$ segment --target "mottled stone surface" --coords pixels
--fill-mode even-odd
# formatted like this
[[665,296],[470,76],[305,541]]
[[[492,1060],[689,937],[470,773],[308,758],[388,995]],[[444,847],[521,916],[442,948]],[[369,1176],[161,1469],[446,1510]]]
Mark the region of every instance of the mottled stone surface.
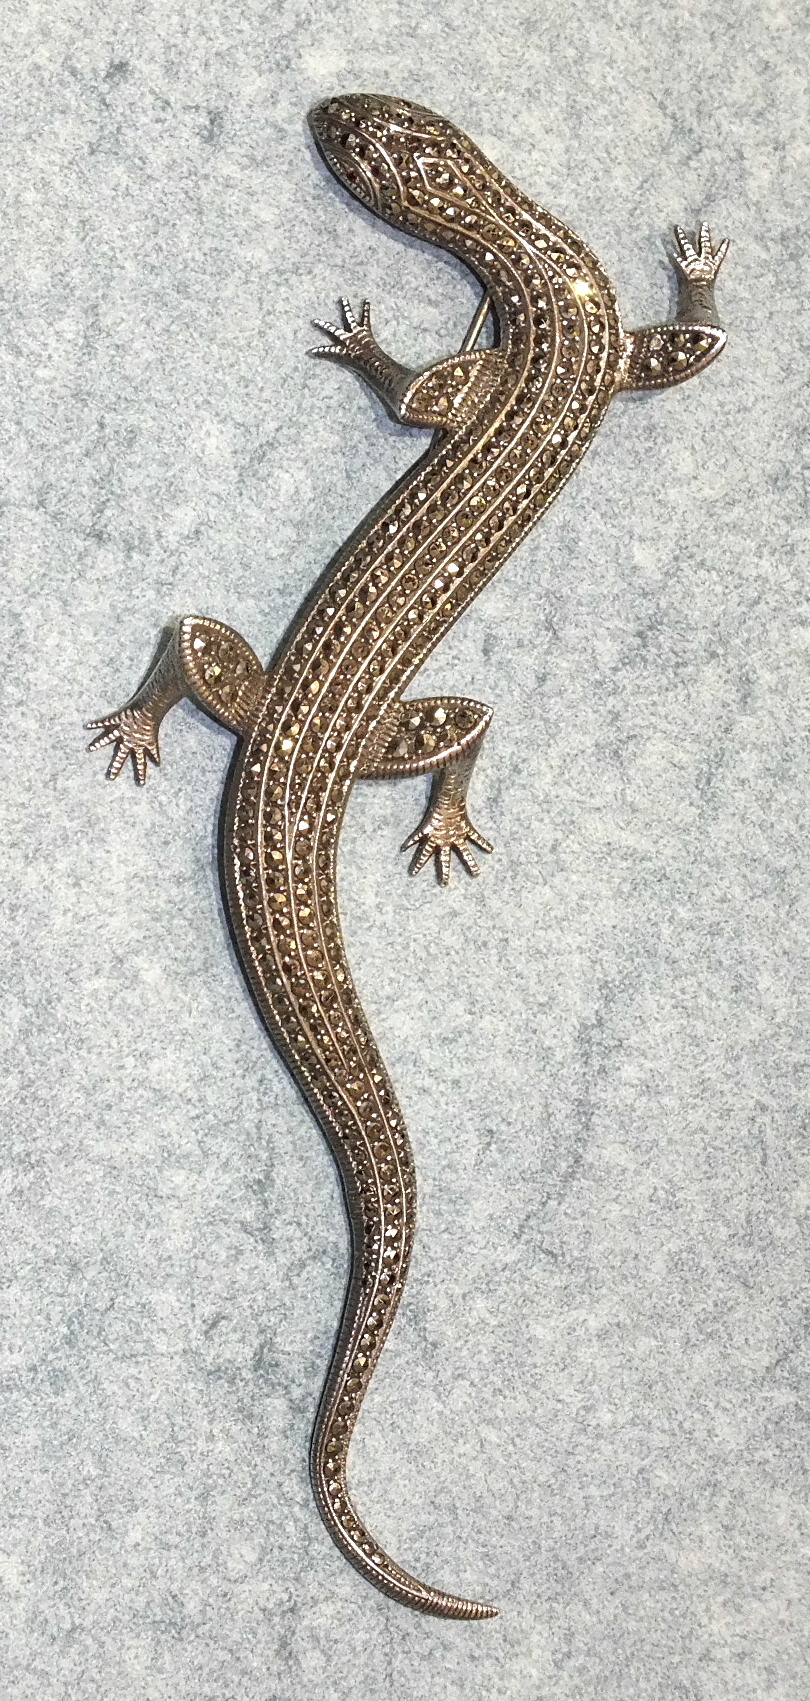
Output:
[[[807,11],[793,0],[697,0],[688,7],[617,0],[593,8],[423,0],[322,8],[199,0],[15,2],[4,14],[2,280],[4,660],[2,721],[3,1053],[0,1620],[4,1695],[24,1701],[805,1701],[810,1691],[807,1486],[810,1011],[807,525]],[[499,1602],[503,1616],[488,1626],[425,1621],[375,1594],[340,1558],[318,1520],[307,1482],[308,1437],[341,1301],[348,1247],[335,1173],[320,1136],[261,1032],[230,950],[216,885],[216,817],[233,741],[186,706],[165,727],[163,768],[140,793],[83,753],[82,721],[118,705],[141,675],[167,615],[198,611],[232,623],[265,656],[336,545],[421,448],[340,370],[305,360],[310,321],[343,293],[372,297],[378,334],[401,359],[422,363],[460,341],[477,293],[455,263],[401,239],[349,204],[314,156],[303,118],[312,101],[347,87],[405,93],[454,116],[515,180],[591,242],[616,282],[628,325],[659,316],[672,299],[663,240],[673,218],[733,236],[720,290],[730,347],[709,375],[673,394],[618,401],[573,484],[422,674],[424,688],[481,697],[497,710],[472,796],[474,820],[498,845],[479,882],[408,881],[397,848],[422,809],[422,782],[357,789],[343,843],[345,925],[358,980],[411,1124],[421,1182],[420,1236],[406,1299],[353,1449],[357,1502],[390,1552],[432,1583]]]

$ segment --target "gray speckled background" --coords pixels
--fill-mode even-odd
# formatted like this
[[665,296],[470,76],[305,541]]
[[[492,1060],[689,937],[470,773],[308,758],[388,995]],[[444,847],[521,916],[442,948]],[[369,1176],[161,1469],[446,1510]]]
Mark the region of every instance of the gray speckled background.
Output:
[[[0,1566],[3,1693],[21,1701],[805,1701],[810,1691],[808,1445],[810,630],[805,588],[808,402],[807,8],[793,0],[612,0],[589,7],[421,0],[322,7],[215,0],[27,4],[5,9],[2,63],[2,542],[7,561],[2,722],[4,993]],[[260,1030],[227,942],[215,877],[215,822],[232,740],[186,705],[166,724],[163,767],[142,792],[83,754],[82,721],[121,702],[142,673],[167,615],[201,611],[231,622],[266,656],[332,550],[425,442],[391,425],[353,379],[306,358],[311,320],[344,292],[372,297],[380,339],[417,364],[456,346],[476,296],[455,262],[402,241],[349,203],[315,158],[303,119],[312,101],[347,87],[406,93],[453,115],[517,181],[592,243],[616,281],[628,325],[661,315],[671,298],[663,239],[673,218],[733,236],[720,294],[731,343],[712,373],[670,395],[618,402],[573,484],[426,669],[424,685],[482,696],[497,712],[475,783],[473,816],[498,845],[479,882],[408,881],[397,848],[422,807],[422,783],[359,788],[344,837],[344,919],[357,976],[411,1124],[421,1182],[421,1226],[409,1290],[354,1444],[356,1499],[391,1552],[433,1583],[498,1601],[501,1619],[483,1626],[426,1621],[376,1595],[340,1558],[319,1522],[307,1484],[306,1446],[346,1278],[347,1241],[335,1173],[321,1138]]]

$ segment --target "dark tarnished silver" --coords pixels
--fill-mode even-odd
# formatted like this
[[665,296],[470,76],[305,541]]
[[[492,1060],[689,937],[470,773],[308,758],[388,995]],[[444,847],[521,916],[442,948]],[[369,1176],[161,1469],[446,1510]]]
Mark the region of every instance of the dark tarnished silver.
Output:
[[[350,1436],[405,1285],[414,1232],[416,1193],[411,1147],[393,1087],[354,988],[341,931],[336,886],[336,848],[347,802],[356,779],[432,774],[432,793],[423,819],[407,840],[413,873],[433,859],[446,884],[454,851],[471,875],[479,872],[472,847],[492,849],[467,816],[468,782],[492,713],[484,704],[453,696],[409,700],[403,695],[428,655],[542,514],[577,466],[611,400],[622,391],[666,388],[702,372],[726,344],[715,314],[713,286],[728,243],[714,250],[705,223],[693,242],[677,227],[674,261],[682,283],[676,320],[625,333],[603,266],[575,234],[516,189],[452,123],[403,99],[357,95],[328,101],[311,112],[310,124],[327,166],[361,202],[395,227],[457,255],[484,284],[485,297],[460,351],[420,371],[404,368],[378,347],[366,302],[357,317],[344,299],[341,325],[324,324],[327,342],[313,352],[360,374],[402,423],[434,431],[429,450],[352,537],[305,603],[276,660],[267,671],[244,639],[214,619],[190,616],[179,621],[150,677],[123,708],[92,723],[96,745],[114,745],[110,778],[131,758],[138,783],[159,759],[159,724],[170,706],[187,694],[239,736],[242,747],[229,789],[224,847],[224,891],[246,973],[269,1034],[300,1085],[333,1151],[345,1190],[352,1237],[352,1269],[342,1324],[314,1432],[310,1465],[317,1504],[338,1547],[368,1580],[402,1604],[448,1618],[487,1619],[497,1609],[427,1587],[390,1559],[364,1526],[349,1496],[346,1473]],[[474,346],[490,312],[496,329],[493,348]]]

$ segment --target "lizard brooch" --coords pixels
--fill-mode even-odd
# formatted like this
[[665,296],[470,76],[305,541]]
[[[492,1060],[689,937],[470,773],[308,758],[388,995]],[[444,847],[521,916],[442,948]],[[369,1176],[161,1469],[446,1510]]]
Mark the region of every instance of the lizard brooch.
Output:
[[[356,780],[431,774],[432,788],[425,816],[408,840],[414,873],[434,858],[442,883],[448,881],[452,852],[475,875],[474,849],[492,849],[468,818],[466,790],[492,711],[480,702],[447,696],[408,700],[404,694],[425,659],[540,517],[577,466],[613,398],[621,392],[669,388],[703,371],[726,344],[714,310],[714,283],[728,244],[714,248],[705,223],[693,242],[677,227],[678,304],[675,321],[624,332],[611,285],[599,261],[575,234],[514,187],[454,124],[404,99],[354,95],[326,101],[309,115],[314,138],[329,169],[362,204],[399,230],[450,252],[465,263],[485,287],[481,307],[460,351],[417,372],[398,364],[376,344],[367,303],[356,316],[344,300],[342,325],[322,325],[328,343],[313,351],[361,375],[401,423],[434,431],[430,447],[341,550],[305,603],[267,670],[244,638],[213,618],[179,619],[148,679],[123,708],[91,723],[95,745],[114,745],[109,777],[119,774],[130,756],[138,783],[159,759],[159,725],[171,706],[187,695],[237,735],[242,744],[229,781],[223,844],[223,883],[233,934],[263,1023],[329,1141],[343,1185],[351,1231],[351,1271],[343,1316],[311,1443],[311,1476],[317,1504],[334,1542],[367,1580],[402,1604],[440,1617],[482,1620],[497,1609],[428,1587],[390,1558],[364,1525],[346,1485],[349,1444],[362,1401],[403,1293],[414,1236],[416,1193],[412,1150],[394,1089],[355,990],[340,928],[335,853],[349,797]],[[494,347],[474,346],[489,313],[495,322]]]

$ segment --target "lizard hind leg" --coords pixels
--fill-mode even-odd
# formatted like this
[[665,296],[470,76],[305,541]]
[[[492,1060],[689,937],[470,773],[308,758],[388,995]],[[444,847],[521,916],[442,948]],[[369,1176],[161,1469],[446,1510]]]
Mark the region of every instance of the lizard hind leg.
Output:
[[453,850],[471,876],[481,872],[469,844],[489,853],[493,846],[471,823],[467,810],[467,791],[481,743],[492,718],[492,710],[479,702],[463,698],[438,697],[397,702],[384,713],[363,755],[359,778],[396,778],[431,773],[434,779],[427,808],[418,826],[401,848],[414,851],[409,873],[418,873],[434,856],[441,884],[448,884]]
[[172,626],[155,664],[144,683],[121,708],[86,725],[97,734],[90,747],[115,746],[107,777],[116,778],[131,756],[136,782],[143,785],[147,777],[147,759],[156,765],[160,764],[159,728],[167,712],[184,697],[192,699],[232,731],[243,736],[251,729],[266,672],[251,648],[236,632],[216,620],[190,615]]

